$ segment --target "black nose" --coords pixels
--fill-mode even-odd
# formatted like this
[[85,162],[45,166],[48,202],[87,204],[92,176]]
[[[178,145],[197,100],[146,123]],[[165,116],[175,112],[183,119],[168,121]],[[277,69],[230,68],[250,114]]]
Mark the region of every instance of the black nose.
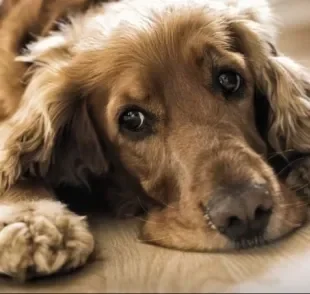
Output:
[[222,189],[221,191],[210,200],[207,207],[206,216],[213,225],[222,233],[234,240],[249,239],[262,234],[267,226],[272,210],[273,201],[265,185],[243,185],[241,186],[234,186]]

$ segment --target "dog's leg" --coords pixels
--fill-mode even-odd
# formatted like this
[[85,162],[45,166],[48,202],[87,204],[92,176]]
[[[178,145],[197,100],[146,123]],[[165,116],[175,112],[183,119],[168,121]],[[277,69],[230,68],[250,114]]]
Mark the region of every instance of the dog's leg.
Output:
[[75,214],[67,209],[64,204],[57,201],[51,192],[44,188],[41,184],[32,183],[19,183],[6,192],[0,199],[0,273],[16,278],[23,279],[27,279],[36,276],[41,276],[50,275],[57,272],[72,270],[85,264],[94,249],[94,240],[92,234],[89,232],[87,224],[84,218]]

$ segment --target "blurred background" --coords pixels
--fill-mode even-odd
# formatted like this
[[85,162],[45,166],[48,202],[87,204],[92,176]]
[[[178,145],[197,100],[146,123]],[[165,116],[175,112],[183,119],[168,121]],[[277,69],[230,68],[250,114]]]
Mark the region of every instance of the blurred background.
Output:
[[273,11],[278,21],[279,25],[278,44],[280,49],[287,55],[304,65],[310,67],[310,0],[269,0],[273,8]]

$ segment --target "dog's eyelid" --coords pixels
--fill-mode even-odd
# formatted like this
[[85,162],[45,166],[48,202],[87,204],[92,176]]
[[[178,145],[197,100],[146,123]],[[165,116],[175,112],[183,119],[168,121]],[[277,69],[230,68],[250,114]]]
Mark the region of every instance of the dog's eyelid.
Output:
[[141,102],[149,101],[151,97],[152,96],[148,93],[147,93],[140,91],[135,91],[133,95],[133,93],[128,93],[124,95],[123,94],[124,99],[130,103],[134,103],[133,104]]
[[203,67],[203,65],[209,60],[212,65],[215,55],[216,57],[215,49],[209,44],[205,44],[201,47],[203,48],[197,52],[196,51],[195,61],[198,67]]
[[116,113],[115,118],[117,121],[119,118],[124,112],[132,110],[142,112],[149,121],[157,121],[158,119],[158,118],[153,112],[138,104],[133,104],[129,103],[131,104],[125,104],[120,107]]
[[230,71],[238,73],[241,77],[245,78],[246,76],[246,70],[244,67],[245,65],[232,58],[227,57],[226,54],[222,54],[219,52],[215,52],[211,47],[211,50],[209,45],[209,48],[206,48],[204,57],[198,58],[197,57],[197,61],[201,59],[202,64],[203,64],[207,63],[204,61],[208,60],[210,61],[208,64],[210,67],[213,73],[217,71],[219,72],[222,71]]
[[213,74],[218,76],[220,74],[226,72],[232,72],[239,75],[242,79],[244,82],[245,78],[245,74],[243,70],[234,66],[216,66],[218,67],[214,67],[214,69]]

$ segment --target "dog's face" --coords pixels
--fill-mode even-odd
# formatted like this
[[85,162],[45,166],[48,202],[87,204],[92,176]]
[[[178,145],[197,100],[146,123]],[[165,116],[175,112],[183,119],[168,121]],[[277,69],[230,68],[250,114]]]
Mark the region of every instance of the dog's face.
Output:
[[191,249],[215,249],[261,243],[264,239],[278,238],[303,222],[304,217],[303,206],[293,205],[299,201],[294,194],[281,189],[276,176],[266,162],[266,146],[256,127],[254,102],[257,87],[252,67],[246,56],[231,38],[225,24],[196,9],[189,12],[178,10],[159,16],[145,31],[138,28],[125,29],[122,34],[111,37],[105,49],[87,57],[97,69],[83,68],[85,73],[92,70],[99,73],[95,86],[96,92],[91,99],[91,109],[100,137],[109,141],[110,152],[116,152],[122,165],[140,184],[148,196],[162,203],[164,208],[150,215],[144,231],[146,239],[163,245]]
[[[92,44],[87,44],[87,37],[69,52],[82,50],[69,61],[65,61],[60,76],[63,82],[52,91],[58,93],[53,101],[50,97],[45,110],[52,111],[54,103],[59,95],[86,97],[87,116],[91,116],[90,123],[78,117],[70,118],[70,130],[75,129],[74,140],[68,145],[72,150],[77,147],[83,160],[91,159],[92,169],[103,170],[101,165],[107,162],[114,178],[119,176],[118,169],[126,170],[147,195],[163,205],[150,213],[143,230],[143,238],[150,242],[169,247],[194,250],[218,250],[257,245],[281,237],[301,225],[305,219],[306,209],[294,193],[281,184],[272,169],[267,163],[267,144],[259,134],[255,121],[257,115],[264,116],[268,113],[257,113],[254,103],[255,99],[270,99],[267,95],[280,94],[277,87],[285,67],[279,65],[281,60],[273,60],[268,38],[253,26],[255,22],[251,20],[228,17],[222,11],[218,12],[190,4],[189,6],[164,6],[160,10],[136,13],[137,19],[119,25],[102,42],[99,32],[104,26],[95,26],[96,22],[88,22],[96,28],[91,36]],[[64,53],[61,47],[57,51],[49,50],[37,59],[54,60]],[[25,94],[30,98],[44,78],[42,73]],[[288,128],[282,116],[281,131],[273,129],[277,117],[270,119],[269,126],[273,133],[279,133]],[[68,108],[62,100],[52,119],[59,118],[64,108],[68,114]],[[286,144],[296,148],[297,138]],[[53,121],[51,125],[62,130],[58,121]],[[64,163],[65,171],[75,165]],[[258,88],[267,96],[257,96]],[[41,157],[37,153],[39,147],[35,147],[36,160]],[[62,131],[57,130],[52,134],[57,137]],[[80,136],[86,141],[79,145]],[[96,42],[96,50],[90,47]],[[100,140],[102,149],[97,148]]]

